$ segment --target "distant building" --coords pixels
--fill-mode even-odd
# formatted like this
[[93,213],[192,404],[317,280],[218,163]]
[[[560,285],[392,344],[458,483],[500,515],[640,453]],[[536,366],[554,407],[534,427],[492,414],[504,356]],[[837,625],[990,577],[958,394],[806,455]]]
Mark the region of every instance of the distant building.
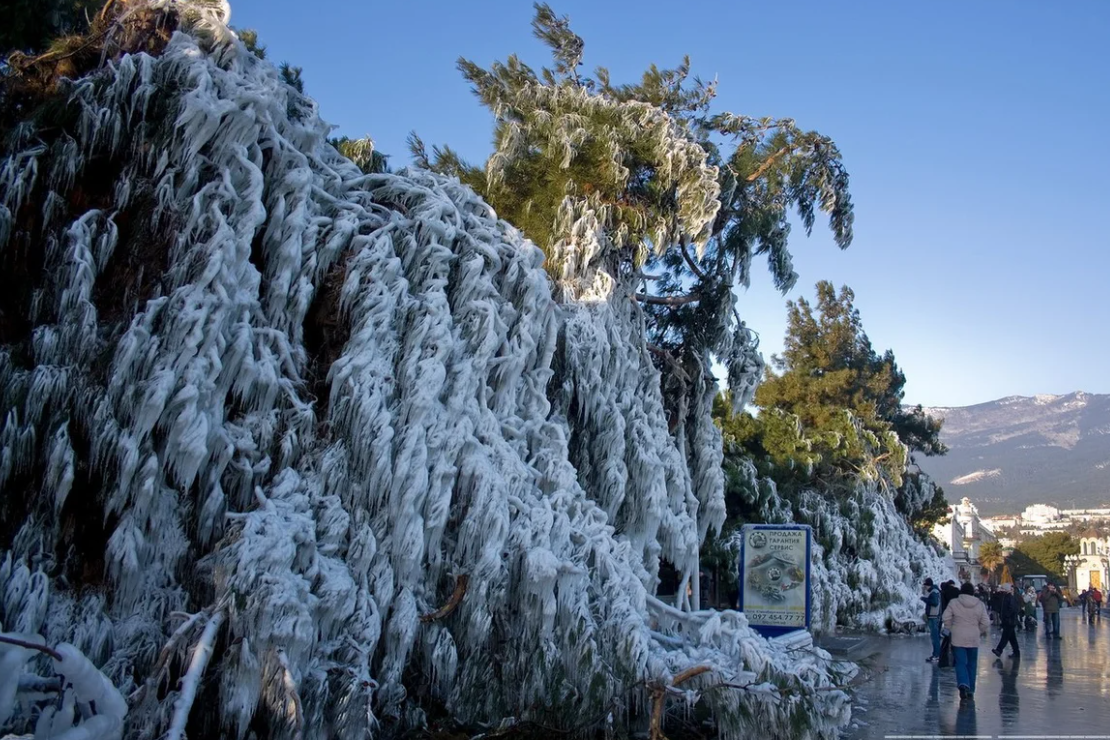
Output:
[[991,531],[996,534],[1000,531],[1016,527],[1020,527],[1022,523],[1022,517],[1019,515],[1011,516],[999,516],[987,518],[982,520],[982,524]]
[[1061,509],[1050,504],[1035,504],[1027,507],[1021,515],[1000,515],[981,520],[982,525],[996,535],[1013,530],[1025,536],[1039,536],[1049,532],[1066,530],[1077,525],[1110,525],[1110,508]]
[[1069,574],[1069,579],[1077,594],[1092,587],[1102,590],[1107,588],[1110,565],[1110,537],[1100,537],[1093,529],[1080,538],[1080,552],[1074,566]]
[[976,583],[982,580],[980,572],[979,551],[982,543],[998,541],[995,536],[979,517],[978,510],[966,496],[959,504],[949,506],[949,523],[935,525],[932,532],[933,536],[948,547],[951,554],[953,569],[959,574],[960,580]]
[[1021,520],[1026,524],[1035,526],[1054,523],[1060,520],[1062,517],[1060,510],[1056,507],[1044,504],[1035,504],[1027,507],[1021,515]]
[[1062,518],[1078,521],[1086,522],[1106,520],[1110,520],[1110,508],[1093,508],[1091,509],[1065,509],[1060,511]]

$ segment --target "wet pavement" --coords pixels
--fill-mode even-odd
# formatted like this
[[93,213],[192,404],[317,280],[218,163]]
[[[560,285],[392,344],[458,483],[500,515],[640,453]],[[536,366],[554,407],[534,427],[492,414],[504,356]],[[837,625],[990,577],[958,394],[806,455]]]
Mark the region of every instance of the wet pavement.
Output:
[[1062,611],[1060,640],[1045,640],[1042,623],[1036,632],[1018,632],[1021,659],[1010,659],[1008,647],[999,660],[990,651],[998,641],[999,630],[994,628],[980,649],[975,700],[961,706],[953,669],[924,662],[931,651],[928,635],[873,638],[870,658],[860,660],[868,675],[856,691],[852,726],[842,735],[845,740],[882,740],[886,738],[974,736],[985,738],[1074,737],[1110,739],[1110,615],[1090,626],[1082,622],[1078,607]]

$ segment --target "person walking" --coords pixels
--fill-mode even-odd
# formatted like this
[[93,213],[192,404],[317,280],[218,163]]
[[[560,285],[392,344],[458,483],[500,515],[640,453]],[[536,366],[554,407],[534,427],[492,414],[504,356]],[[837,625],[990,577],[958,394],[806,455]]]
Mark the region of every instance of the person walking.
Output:
[[943,614],[951,600],[959,596],[960,590],[953,580],[948,580],[942,584],[940,591],[941,593],[941,602],[940,613]]
[[1088,624],[1094,624],[1096,613],[1096,604],[1095,595],[1098,590],[1093,587],[1086,592],[1087,596],[1084,606],[1085,606],[1086,620]]
[[1024,595],[1025,611],[1025,624],[1027,630],[1035,630],[1036,626],[1037,592],[1030,585],[1026,590]]
[[960,596],[949,604],[942,618],[945,627],[950,630],[955,662],[955,668],[961,701],[973,700],[978,667],[978,649],[981,639],[989,633],[990,625],[985,606],[976,595],[975,588],[969,583],[964,582],[960,590]]
[[940,591],[931,578],[926,578],[923,584],[923,589],[926,593],[920,598],[925,605],[925,617],[932,643],[932,653],[926,662],[935,662],[939,660],[941,654],[940,619],[940,604],[941,596]]
[[1001,657],[1004,645],[1010,644],[1011,649],[1010,658],[1020,658],[1020,649],[1016,636],[1016,629],[1022,610],[1017,597],[1012,592],[1012,584],[1001,584],[1000,589],[1001,597],[999,603],[999,620],[1002,630],[1001,638],[998,644],[992,651],[997,657]]
[[1097,586],[1091,589],[1091,596],[1093,600],[1095,615],[1100,623],[1101,621],[1101,608],[1103,599],[1103,595],[1101,591]]
[[1088,621],[1088,616],[1090,612],[1088,608],[1089,596],[1089,591],[1085,589],[1079,594],[1078,600],[1081,610],[1081,615],[1084,621]]
[[1057,589],[1055,583],[1048,583],[1037,598],[1042,607],[1045,623],[1045,636],[1049,639],[1053,638],[1060,639],[1060,609],[1063,602],[1062,594]]
[[1003,594],[1001,588],[992,588],[989,592],[989,599],[988,603],[989,615],[992,624],[998,624],[1000,619],[1000,613]]

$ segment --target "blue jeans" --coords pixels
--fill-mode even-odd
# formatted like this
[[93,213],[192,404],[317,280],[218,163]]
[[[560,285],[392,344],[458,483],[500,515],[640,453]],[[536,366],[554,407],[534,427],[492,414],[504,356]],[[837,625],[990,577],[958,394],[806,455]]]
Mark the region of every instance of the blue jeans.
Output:
[[940,658],[941,639],[940,634],[940,622],[939,618],[932,617],[927,620],[932,643],[932,658]]
[[1059,616],[1059,612],[1054,612],[1044,614],[1046,635],[1059,635],[1060,629]]
[[978,647],[961,647],[953,646],[956,677],[958,685],[966,686],[974,693],[977,673]]

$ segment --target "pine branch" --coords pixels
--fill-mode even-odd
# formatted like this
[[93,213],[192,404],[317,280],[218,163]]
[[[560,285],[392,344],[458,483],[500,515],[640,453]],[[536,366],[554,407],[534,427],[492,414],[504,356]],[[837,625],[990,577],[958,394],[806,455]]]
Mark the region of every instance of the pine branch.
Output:
[[705,274],[695,262],[689,253],[687,239],[685,235],[683,235],[680,241],[680,249],[683,257],[688,266],[695,276],[704,281],[706,278]]
[[750,175],[746,179],[747,182],[753,182],[758,179],[769,170],[776,161],[784,155],[797,149],[798,145],[790,144],[781,148],[771,155]]
[[702,297],[697,293],[679,296],[657,296],[646,294],[635,294],[635,299],[639,302],[651,305],[676,306],[699,302]]

